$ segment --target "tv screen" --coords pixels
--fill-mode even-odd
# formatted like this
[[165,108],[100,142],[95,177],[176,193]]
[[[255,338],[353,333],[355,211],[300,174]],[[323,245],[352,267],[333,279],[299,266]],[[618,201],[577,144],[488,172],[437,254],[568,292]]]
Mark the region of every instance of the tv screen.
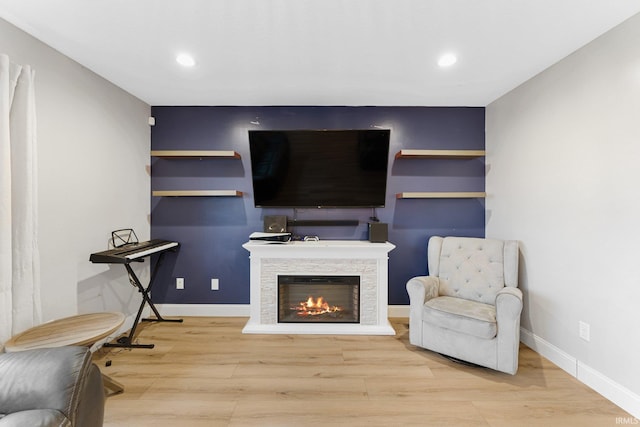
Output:
[[336,208],[383,207],[385,203],[390,130],[250,130],[249,135],[254,201],[256,207],[289,207],[293,208],[316,207]]

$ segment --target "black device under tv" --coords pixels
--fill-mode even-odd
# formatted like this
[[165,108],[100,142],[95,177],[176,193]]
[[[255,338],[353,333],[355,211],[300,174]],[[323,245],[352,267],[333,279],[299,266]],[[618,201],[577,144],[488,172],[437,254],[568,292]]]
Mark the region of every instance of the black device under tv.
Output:
[[367,208],[384,207],[385,203],[389,150],[390,130],[376,129],[350,129],[346,130],[250,130],[249,135],[254,201],[256,207],[305,208]]

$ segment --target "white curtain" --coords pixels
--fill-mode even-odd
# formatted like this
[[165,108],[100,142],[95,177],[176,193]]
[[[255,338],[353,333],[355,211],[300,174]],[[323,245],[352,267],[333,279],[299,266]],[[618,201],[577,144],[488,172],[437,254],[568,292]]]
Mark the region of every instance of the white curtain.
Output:
[[0,54],[0,350],[3,343],[13,335],[41,322],[40,282],[40,271],[38,245],[36,124],[34,90],[34,71],[28,66],[22,66],[11,63],[7,55]]

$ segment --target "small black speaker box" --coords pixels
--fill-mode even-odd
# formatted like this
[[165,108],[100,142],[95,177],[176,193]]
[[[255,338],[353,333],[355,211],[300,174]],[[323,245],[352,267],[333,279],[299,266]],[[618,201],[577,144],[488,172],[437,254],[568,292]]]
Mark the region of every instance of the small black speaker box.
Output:
[[388,237],[388,224],[386,223],[373,222],[369,224],[369,241],[375,243],[383,243],[387,241]]
[[279,233],[286,232],[287,228],[287,216],[283,215],[269,215],[264,217],[264,232],[270,232]]

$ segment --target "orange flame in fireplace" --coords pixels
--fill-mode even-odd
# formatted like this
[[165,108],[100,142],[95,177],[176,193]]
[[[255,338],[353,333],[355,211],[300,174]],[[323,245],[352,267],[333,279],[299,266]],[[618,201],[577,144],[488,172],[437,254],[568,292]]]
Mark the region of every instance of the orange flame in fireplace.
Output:
[[332,313],[342,311],[342,308],[337,306],[332,306],[327,303],[322,296],[321,296],[316,299],[310,296],[307,300],[299,303],[298,306],[291,308],[297,311],[297,315],[302,316],[315,316],[323,314]]

